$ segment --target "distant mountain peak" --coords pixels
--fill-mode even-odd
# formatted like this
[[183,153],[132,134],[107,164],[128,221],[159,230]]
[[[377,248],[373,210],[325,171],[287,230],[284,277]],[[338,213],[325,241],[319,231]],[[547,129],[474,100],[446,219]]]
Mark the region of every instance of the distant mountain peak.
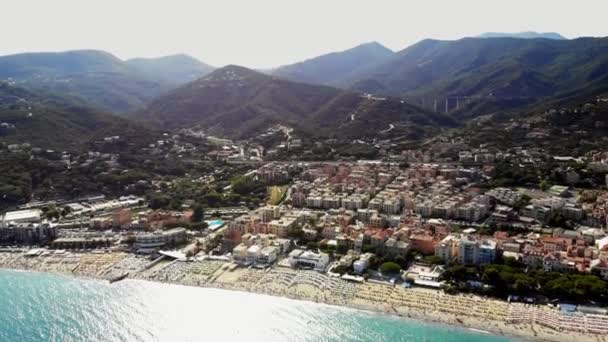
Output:
[[202,77],[213,71],[215,68],[202,62],[195,58],[186,54],[175,54],[156,58],[137,58],[126,61],[127,65],[136,70],[161,83],[169,85],[169,88],[174,88]]
[[531,39],[535,39],[540,38],[558,40],[563,40],[568,39],[560,34],[555,32],[551,32],[541,33],[533,31],[524,31],[526,32],[512,33],[490,32],[484,33],[476,37],[479,38],[510,38]]
[[330,53],[309,59],[293,64],[280,67],[274,70],[272,74],[294,81],[308,83],[330,85],[335,85],[357,71],[386,60],[393,56],[396,53],[375,41],[365,43],[343,51]]
[[393,51],[380,43],[376,41],[372,41],[370,42],[364,43],[349,49],[343,51],[345,51],[366,49],[371,50],[369,49],[379,50],[383,50],[383,51],[392,53]]
[[245,73],[252,74],[250,73],[255,73],[257,72],[253,70],[243,66],[232,64],[230,64],[218,69],[213,73],[237,72],[240,73]]
[[265,76],[265,75],[251,69],[242,66],[236,65],[228,65],[221,68],[215,70],[201,79],[204,81],[211,81],[209,80],[218,81],[222,80],[227,81],[232,81],[258,75]]

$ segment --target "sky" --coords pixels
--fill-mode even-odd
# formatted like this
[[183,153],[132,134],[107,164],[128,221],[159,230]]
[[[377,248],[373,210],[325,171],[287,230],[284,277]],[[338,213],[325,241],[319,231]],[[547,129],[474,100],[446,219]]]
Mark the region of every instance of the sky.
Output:
[[0,54],[81,49],[97,49],[107,51],[123,59],[138,57],[155,57],[183,52],[217,67],[229,64],[237,64],[252,68],[269,68],[292,63],[330,52],[344,50],[366,42],[376,41],[394,50],[400,50],[423,39],[457,39],[486,32],[555,31],[569,38],[584,36],[608,36],[608,28],[605,17],[608,12],[608,1],[604,0],[375,0],[360,1],[356,0],[170,0],[0,0],[3,14],[0,23]]

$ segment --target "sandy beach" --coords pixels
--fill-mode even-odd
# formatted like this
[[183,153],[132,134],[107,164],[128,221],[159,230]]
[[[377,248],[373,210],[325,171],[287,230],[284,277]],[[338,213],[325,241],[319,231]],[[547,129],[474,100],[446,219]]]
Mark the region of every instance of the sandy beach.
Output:
[[[456,326],[526,339],[549,341],[608,341],[608,335],[599,329],[596,333],[576,331],[578,322],[561,316],[556,309],[534,307],[470,295],[447,295],[440,291],[419,288],[407,289],[403,287],[365,282],[355,283],[313,271],[295,270],[278,266],[266,270],[239,268],[228,262],[216,260],[200,260],[189,262],[163,260],[154,264],[146,258],[124,253],[61,253],[47,252],[34,256],[28,256],[23,252],[8,253],[0,251],[0,268],[46,272],[75,276],[109,280],[128,273],[128,278],[192,286],[206,287],[251,292],[347,307]],[[608,317],[584,316],[586,330],[595,326],[608,329]],[[564,329],[559,331],[553,327]]]

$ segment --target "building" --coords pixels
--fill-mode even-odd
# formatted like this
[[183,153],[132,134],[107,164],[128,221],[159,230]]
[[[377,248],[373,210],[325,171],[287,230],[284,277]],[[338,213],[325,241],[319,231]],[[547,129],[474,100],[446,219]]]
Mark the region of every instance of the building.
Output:
[[56,226],[46,223],[22,223],[20,224],[11,224],[0,228],[0,242],[5,243],[18,243],[29,244],[46,243],[53,240],[57,237],[57,231]]
[[385,242],[384,249],[386,256],[395,257],[399,256],[405,258],[409,252],[410,248],[409,244],[404,241],[397,240],[394,238],[390,238]]
[[280,217],[280,208],[277,206],[272,206],[268,205],[257,210],[262,220],[262,222],[269,222],[276,219]]
[[551,209],[544,206],[534,205],[530,204],[523,208],[522,213],[523,216],[532,218],[540,222],[544,222],[548,220],[550,217],[551,213]]
[[415,233],[410,236],[409,240],[411,249],[419,252],[426,255],[432,255],[435,251],[435,242],[433,236],[425,232],[423,233]]
[[260,246],[256,245],[251,245],[247,250],[246,263],[252,265],[250,264],[255,264],[256,262],[260,257],[262,248]]
[[458,243],[458,262],[464,265],[479,265],[493,263],[496,258],[496,241],[478,239],[470,235],[466,235],[462,237]]
[[493,263],[496,259],[496,255],[497,245],[495,241],[491,240],[480,240],[478,254],[476,265],[480,265]]
[[247,253],[248,247],[244,244],[240,243],[242,244],[237,245],[232,251],[232,257],[234,262],[240,264],[246,264],[247,262]]
[[435,255],[441,258],[444,262],[448,263],[458,256],[458,248],[459,240],[456,236],[452,235],[448,235],[448,236],[444,238],[441,242],[436,245],[435,250]]
[[407,280],[413,281],[414,284],[425,287],[439,288],[444,284],[440,281],[441,277],[445,270],[443,266],[431,266],[423,264],[414,263],[406,272],[405,276]]
[[37,223],[41,222],[42,215],[42,211],[38,209],[29,209],[25,210],[21,210],[17,211],[6,212],[2,218],[3,227],[12,223],[16,224],[21,223]]
[[369,222],[372,217],[377,216],[378,212],[377,210],[367,209],[359,209],[357,212],[357,219],[361,221],[366,223]]
[[114,242],[114,240],[108,237],[96,236],[89,237],[85,236],[78,236],[74,237],[69,237],[59,238],[55,240],[51,243],[52,248],[61,249],[92,249],[106,247],[110,247]]
[[567,186],[555,185],[550,187],[548,192],[556,196],[563,197],[565,197],[569,195],[569,187]]
[[173,245],[177,245],[185,242],[187,238],[187,232],[185,228],[175,228],[167,231],[151,233],[137,235],[135,241],[134,247],[140,252],[149,252],[166,246]]
[[353,263],[353,268],[356,273],[361,274],[365,272],[369,266],[370,264],[371,259],[375,256],[373,253],[365,253],[360,256],[358,260]]
[[122,208],[124,209],[119,209],[114,211],[112,214],[112,226],[115,228],[125,229],[129,227],[129,226],[132,221],[132,214],[130,209]]
[[596,259],[597,260],[592,260],[590,264],[590,269],[591,273],[597,274],[602,278],[605,280],[608,280],[608,261],[604,260]]
[[296,226],[297,221],[297,217],[284,217],[278,220],[270,221],[268,225],[269,227],[269,233],[277,236],[281,238],[285,238],[288,237],[289,231]]
[[292,268],[300,267],[305,268],[310,268],[314,269],[318,271],[324,271],[329,263],[329,256],[324,253],[315,253],[311,251],[306,251],[298,249],[294,249],[289,255],[289,263]]
[[269,246],[261,249],[260,253],[256,261],[257,264],[267,264],[265,265],[271,264],[275,262],[278,256],[279,252],[279,248],[275,246]]

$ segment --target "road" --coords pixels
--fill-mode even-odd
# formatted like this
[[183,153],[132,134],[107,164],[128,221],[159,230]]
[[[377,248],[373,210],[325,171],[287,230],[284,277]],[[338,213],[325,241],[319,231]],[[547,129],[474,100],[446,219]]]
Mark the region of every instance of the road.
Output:
[[390,123],[392,124],[389,124],[389,128],[385,130],[380,131],[379,133],[387,133],[391,131],[395,128],[394,124]]

